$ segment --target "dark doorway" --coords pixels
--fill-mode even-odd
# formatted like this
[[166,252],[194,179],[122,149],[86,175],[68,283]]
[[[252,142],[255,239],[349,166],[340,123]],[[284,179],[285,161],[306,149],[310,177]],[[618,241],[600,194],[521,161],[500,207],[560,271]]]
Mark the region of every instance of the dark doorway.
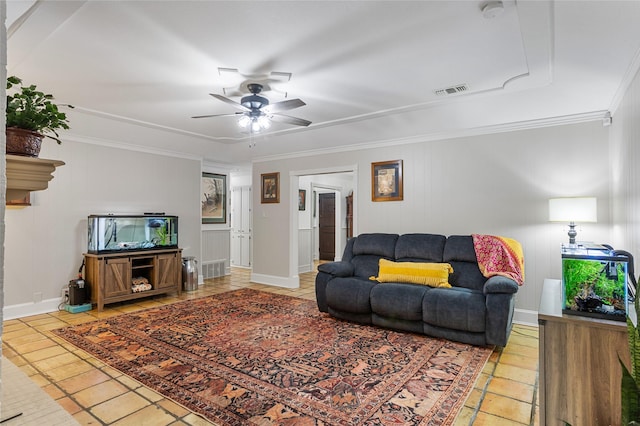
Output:
[[332,261],[335,260],[335,193],[320,193],[319,198],[319,259]]

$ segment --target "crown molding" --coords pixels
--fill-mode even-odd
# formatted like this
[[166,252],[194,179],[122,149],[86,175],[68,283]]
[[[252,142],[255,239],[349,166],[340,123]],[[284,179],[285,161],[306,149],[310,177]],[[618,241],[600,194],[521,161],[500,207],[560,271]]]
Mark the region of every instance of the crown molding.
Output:
[[253,160],[252,164],[281,160],[354,151],[400,145],[418,143],[475,136],[525,130],[583,123],[603,120],[608,116],[609,111],[603,110],[586,113],[515,122],[450,131],[428,133],[402,138],[381,140],[339,147],[325,148],[314,150],[301,151],[287,154],[267,156],[260,157]]
[[638,49],[635,54],[629,66],[626,71],[624,76],[611,102],[609,110],[611,111],[611,115],[615,115],[632,83],[640,70],[640,49]]
[[202,161],[202,157],[199,156],[176,151],[143,146],[106,139],[89,136],[70,133],[65,133],[65,140],[76,142],[125,150],[139,152],[189,160]]
[[210,169],[220,171],[231,172],[238,168],[234,165],[220,163],[207,160],[203,160],[203,162],[202,167],[203,171],[208,171]]

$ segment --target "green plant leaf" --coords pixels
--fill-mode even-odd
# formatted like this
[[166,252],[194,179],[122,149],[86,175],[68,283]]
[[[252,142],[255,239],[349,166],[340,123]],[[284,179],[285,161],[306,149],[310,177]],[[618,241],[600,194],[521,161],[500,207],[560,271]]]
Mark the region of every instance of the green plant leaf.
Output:
[[635,380],[621,359],[619,357],[619,361],[622,368],[621,402],[621,406],[622,424],[627,425],[634,421],[640,421],[640,392]]
[[6,127],[15,127],[36,132],[53,139],[61,143],[56,130],[61,129],[69,129],[68,121],[66,115],[58,110],[58,106],[51,102],[54,98],[53,95],[38,91],[36,85],[31,85],[27,86],[22,83],[22,80],[15,76],[8,76],[7,81],[6,114]]

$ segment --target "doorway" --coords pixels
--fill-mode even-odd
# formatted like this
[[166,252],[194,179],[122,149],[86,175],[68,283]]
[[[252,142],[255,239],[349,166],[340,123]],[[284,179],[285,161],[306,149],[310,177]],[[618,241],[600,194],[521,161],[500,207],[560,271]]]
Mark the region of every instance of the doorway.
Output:
[[[354,194],[354,205],[357,195],[357,165],[352,165],[332,168],[290,171],[290,196],[292,200],[299,200],[299,190],[305,190],[309,197],[309,201],[304,209],[300,211],[298,203],[290,203],[290,211],[292,219],[290,223],[290,275],[294,280],[299,273],[313,270],[315,260],[319,260],[320,255],[319,244],[319,222],[320,208],[319,195],[323,193],[331,193],[334,197],[335,212],[334,217],[335,237],[333,249],[333,260],[340,256],[346,243],[346,225],[343,230],[342,222],[346,222],[345,205],[345,194]],[[354,216],[353,229],[357,233],[357,221]]]
[[335,193],[321,193],[319,196],[319,220],[318,224],[319,232],[319,259],[322,260],[335,261],[335,239],[336,235],[335,202],[336,198]]

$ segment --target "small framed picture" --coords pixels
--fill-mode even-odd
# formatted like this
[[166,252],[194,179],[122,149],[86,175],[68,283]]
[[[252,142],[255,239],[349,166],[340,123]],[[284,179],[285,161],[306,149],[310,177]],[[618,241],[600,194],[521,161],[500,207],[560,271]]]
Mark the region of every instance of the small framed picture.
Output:
[[202,224],[217,223],[226,223],[226,175],[215,174],[204,172],[202,174],[201,200],[202,218]]
[[274,173],[269,173],[261,174],[261,203],[279,203],[280,199],[279,182],[279,171]]
[[376,202],[383,201],[403,201],[403,164],[402,160],[389,161],[372,163],[371,169],[372,179],[372,201]]
[[302,211],[306,210],[306,190],[302,189],[299,189],[298,202],[298,211]]

